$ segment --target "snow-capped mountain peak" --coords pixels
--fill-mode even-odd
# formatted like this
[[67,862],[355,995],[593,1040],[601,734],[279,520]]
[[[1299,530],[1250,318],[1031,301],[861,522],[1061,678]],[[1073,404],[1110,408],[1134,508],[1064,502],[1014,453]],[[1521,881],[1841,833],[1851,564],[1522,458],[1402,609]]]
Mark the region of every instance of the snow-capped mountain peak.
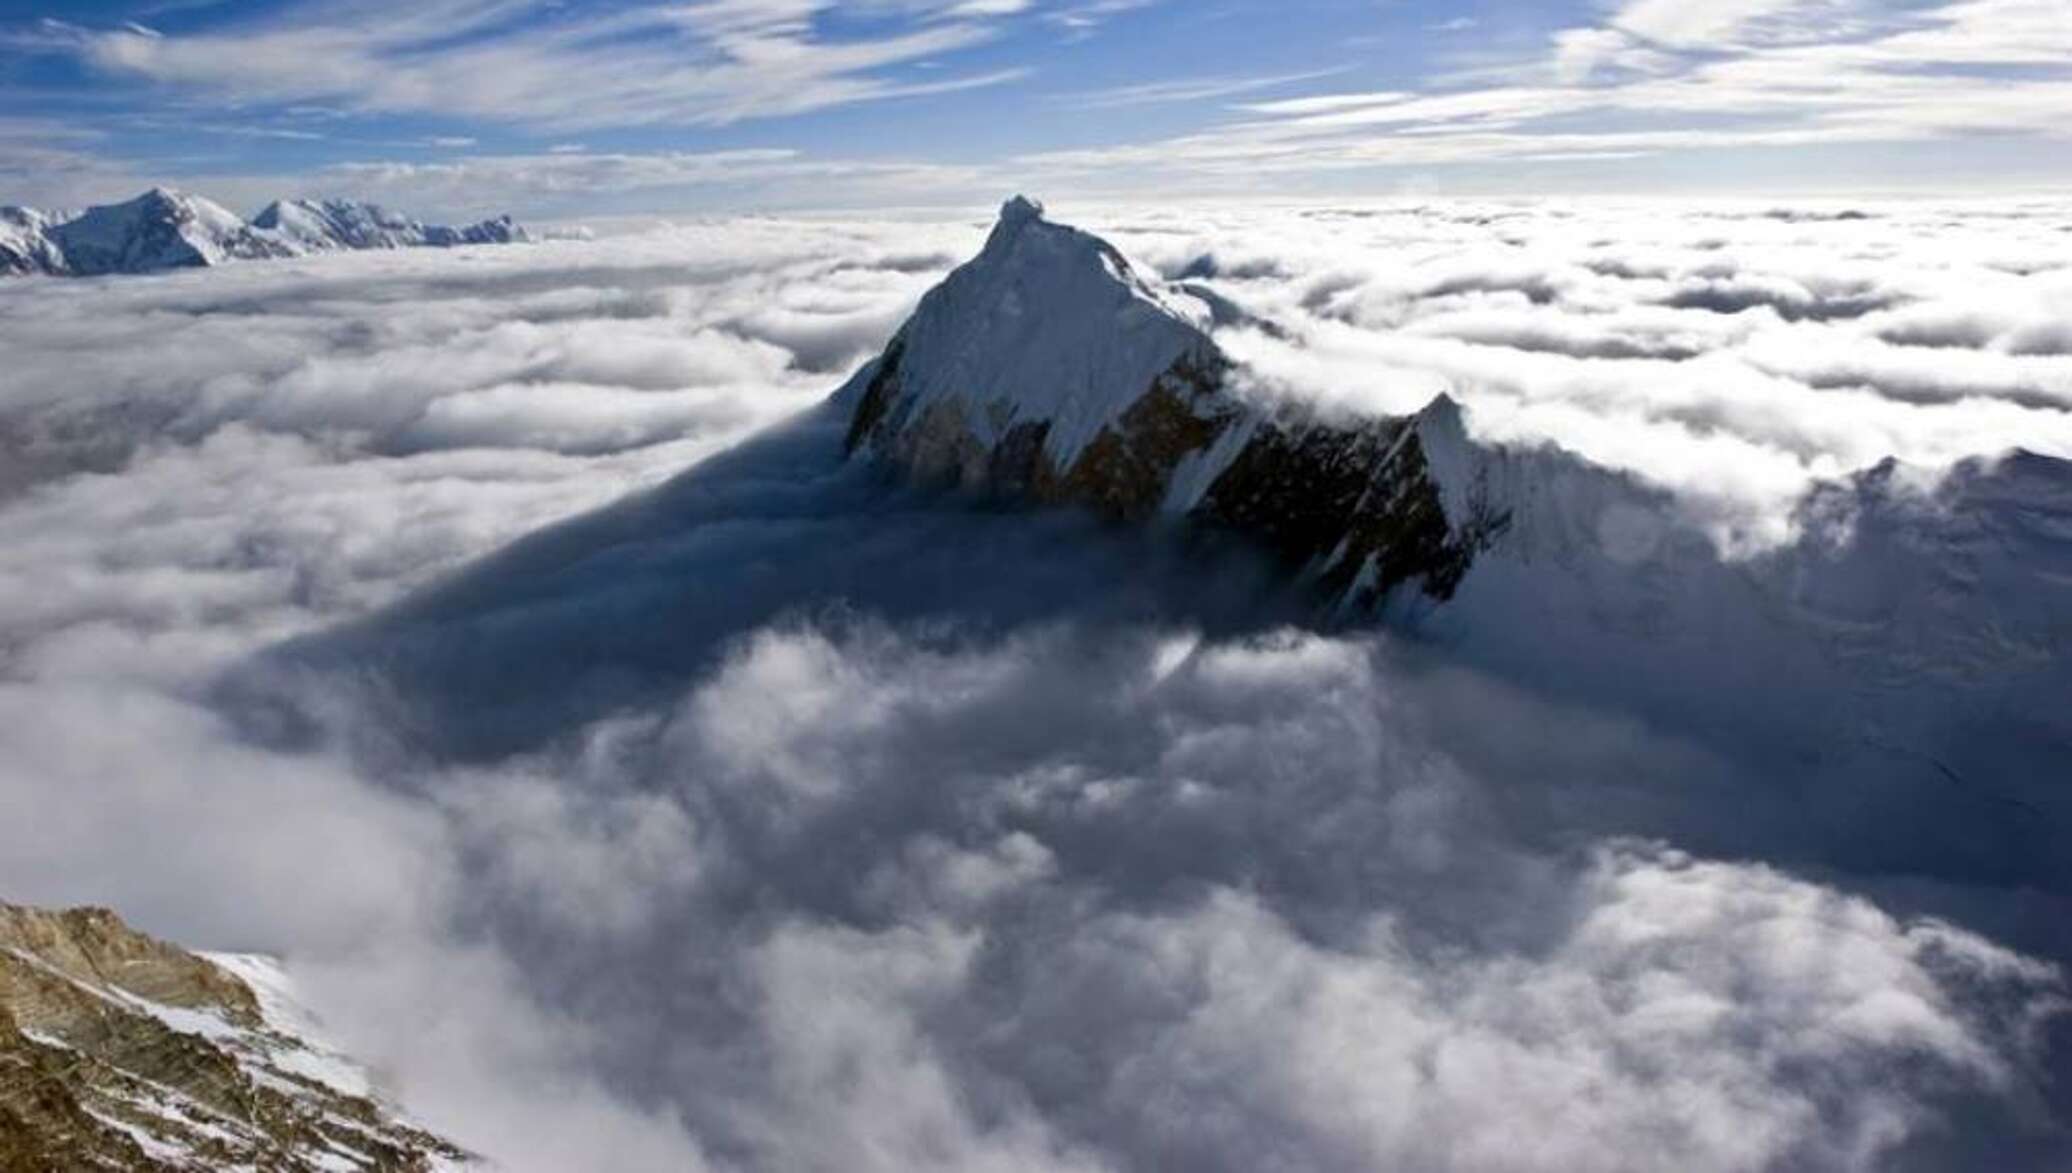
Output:
[[1098,237],[1044,220],[1040,204],[1018,196],[1006,204],[982,251],[924,298],[884,361],[899,369],[903,413],[967,433],[974,447],[956,458],[971,458],[1004,442],[1010,433],[1041,426],[1045,448],[1053,462],[1063,467],[1135,401],[1138,394],[1185,358],[1207,363],[1214,349],[1201,325],[1145,279],[1118,251]]
[[49,227],[44,233],[64,256],[64,271],[84,275],[215,265],[234,259],[255,259],[288,255],[287,249],[259,235],[234,214],[207,199],[163,187],[155,187],[128,202],[92,207],[76,218]]
[[1106,240],[1047,219],[1040,203],[1020,196],[1007,201],[982,251],[929,292],[883,354],[838,394],[854,407],[847,443],[915,477],[1045,502],[1078,504],[1121,518],[1173,513],[1248,534],[1352,597],[1373,602],[1399,583],[1417,579],[1428,594],[1447,596],[1502,519],[1462,486],[1441,490],[1426,459],[1427,434],[1464,479],[1472,475],[1458,407],[1446,399],[1414,418],[1331,419],[1306,406],[1238,392],[1235,368],[1210,338],[1211,313],[1200,300],[1147,278]]

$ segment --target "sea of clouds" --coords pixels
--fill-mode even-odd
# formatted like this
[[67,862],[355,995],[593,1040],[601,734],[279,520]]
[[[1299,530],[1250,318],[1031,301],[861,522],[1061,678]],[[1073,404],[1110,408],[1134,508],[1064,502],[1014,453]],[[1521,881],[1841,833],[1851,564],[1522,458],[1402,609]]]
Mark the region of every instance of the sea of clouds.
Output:
[[[909,491],[837,460],[841,420],[819,404],[986,230],[977,218],[720,220],[520,248],[324,258],[141,279],[15,282],[0,298],[0,897],[45,904],[102,903],[187,946],[279,952],[330,1029],[414,1112],[513,1169],[1308,1168],[1507,1169],[2052,1168],[2068,1157],[2065,986],[2067,892],[2027,873],[1908,867],[1906,828],[1937,821],[1934,791],[1903,819],[1862,821],[1784,775],[1616,706],[1491,674],[1384,631],[1307,629],[1272,575],[1241,552]],[[1814,484],[1894,455],[1925,485],[1952,461],[2020,448],[2072,458],[2072,206],[1676,206],[1632,204],[1062,210],[1226,305],[1220,339],[1270,389],[1402,412],[1450,392],[1482,439],[1559,444],[1660,486],[1731,556],[1789,539],[1795,501]]]

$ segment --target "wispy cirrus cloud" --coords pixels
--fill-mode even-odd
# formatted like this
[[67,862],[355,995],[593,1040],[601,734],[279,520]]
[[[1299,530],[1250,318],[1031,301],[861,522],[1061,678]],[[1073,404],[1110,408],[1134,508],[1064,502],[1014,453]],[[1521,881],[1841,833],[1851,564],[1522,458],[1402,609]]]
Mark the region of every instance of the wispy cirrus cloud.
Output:
[[[895,203],[977,184],[981,173],[972,167],[921,163],[856,161],[813,156],[791,148],[751,148],[725,151],[622,153],[591,151],[571,143],[542,153],[480,155],[429,162],[389,160],[350,161],[329,165],[300,180],[312,191],[340,191],[415,208],[485,213],[514,205],[573,213],[595,208],[611,196],[642,192],[673,192],[687,199],[691,192],[723,188],[757,191],[759,200],[792,204],[825,202],[825,182],[840,181],[847,199]],[[233,181],[255,193],[281,184],[276,176]]]
[[1733,49],[1768,44],[1826,40],[1847,29],[1853,17],[1875,13],[1877,6],[1849,0],[1733,0],[1696,6],[1680,0],[1629,0],[1617,8],[1608,26],[1644,41],[1684,49]]
[[1700,8],[1651,0],[1633,0],[1596,25],[1561,30],[1539,56],[1512,67],[1455,78],[1429,90],[1325,93],[1248,105],[1244,117],[1189,134],[1150,142],[1025,155],[1026,165],[1087,171],[1139,166],[1238,175],[1501,160],[1624,158],[1692,149],[1909,142],[2017,135],[2063,140],[2072,124],[2072,28],[2056,0],[1955,0],[1930,7],[1829,0],[1743,0]]
[[[2072,126],[2072,35],[2059,0],[1730,0],[1696,7],[1657,0],[1572,0],[1533,7],[1531,20],[1463,17],[1442,4],[1276,7],[1267,0],[1195,6],[1128,0],[633,0],[605,7],[536,0],[363,0],[349,7],[288,0],[264,7],[221,6],[90,27],[75,17],[0,32],[0,55],[63,56],[86,66],[78,86],[23,98],[19,108],[110,130],[110,142],[23,167],[6,197],[67,204],[122,196],[84,155],[134,159],[132,185],[173,179],[201,189],[218,175],[290,172],[303,188],[336,166],[394,155],[414,166],[474,149],[512,158],[580,138],[599,153],[626,157],[781,147],[876,164],[986,169],[989,188],[935,198],[998,198],[1000,187],[1112,193],[1188,183],[1191,190],[1313,195],[1386,181],[1537,192],[1548,184],[1735,190],[1852,182],[2026,184],[2062,177],[2068,152],[2024,151],[2021,140],[2062,144]],[[205,134],[126,134],[128,122],[171,112]],[[682,209],[652,184],[647,212]],[[1131,37],[1188,52],[1139,53]],[[784,138],[749,138],[745,126],[782,130]]]
[[1075,37],[1088,35],[1114,17],[1155,4],[1159,0],[1085,0],[1046,13],[1049,20]]
[[1067,104],[1085,108],[1108,108],[1155,104],[1200,102],[1275,89],[1345,73],[1343,67],[1299,72],[1258,75],[1229,75],[1185,78],[1139,83],[1080,92],[1066,97]]
[[128,183],[128,170],[121,164],[100,154],[97,150],[105,136],[100,130],[55,118],[0,117],[0,188],[9,194],[0,203],[69,204],[82,192],[100,192],[112,190],[106,185]]
[[362,113],[433,113],[549,130],[641,125],[720,126],[752,119],[798,114],[860,102],[994,85],[1023,75],[1016,67],[924,78],[899,76],[898,68],[977,46],[996,35],[998,19],[1020,12],[1025,0],[890,0],[851,7],[844,15],[870,21],[868,31],[837,34],[828,25],[832,0],[713,0],[685,5],[648,4],[599,12],[575,11],[538,0],[436,0],[425,5],[381,1],[347,11],[307,3],[270,17],[183,36],[125,26],[100,30],[46,20],[35,34],[14,37],[15,48],[69,54],[102,73],[165,85],[196,99],[233,105],[325,103]]

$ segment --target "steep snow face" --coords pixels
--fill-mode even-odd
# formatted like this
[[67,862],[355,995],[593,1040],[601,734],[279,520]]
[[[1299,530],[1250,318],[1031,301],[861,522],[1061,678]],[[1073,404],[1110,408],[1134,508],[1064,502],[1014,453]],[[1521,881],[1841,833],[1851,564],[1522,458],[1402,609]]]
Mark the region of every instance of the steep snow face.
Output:
[[255,232],[238,217],[207,199],[163,188],[156,188],[126,203],[93,207],[76,219],[49,227],[45,233],[64,255],[68,271],[80,275],[147,272],[166,269],[217,265],[233,259],[259,259],[292,255],[292,250]]
[[1233,367],[1209,337],[1213,307],[1145,279],[1119,251],[1095,236],[1045,220],[1040,205],[1019,196],[1006,204],[982,252],[929,293],[883,354],[837,395],[854,407],[848,442],[915,477],[1041,501],[1086,506],[1118,518],[1182,515],[1253,538],[1318,577],[1328,588],[1358,604],[1373,604],[1398,584],[1417,579],[1427,595],[1450,596],[1479,547],[1503,526],[1503,518],[1463,488],[1447,497],[1430,475],[1426,441],[1460,449],[1458,409],[1444,398],[1413,418],[1329,419],[1301,405],[1238,396],[1227,383]]
[[973,443],[991,450],[1018,425],[1047,424],[1045,452],[1057,466],[1068,466],[1102,428],[1119,418],[1162,375],[1186,358],[1201,366],[1214,360],[1204,317],[1145,280],[1116,249],[1097,237],[1044,219],[1040,205],[1019,196],[1006,204],[982,252],[927,294],[892,346],[899,354],[899,394],[891,429],[954,416]]

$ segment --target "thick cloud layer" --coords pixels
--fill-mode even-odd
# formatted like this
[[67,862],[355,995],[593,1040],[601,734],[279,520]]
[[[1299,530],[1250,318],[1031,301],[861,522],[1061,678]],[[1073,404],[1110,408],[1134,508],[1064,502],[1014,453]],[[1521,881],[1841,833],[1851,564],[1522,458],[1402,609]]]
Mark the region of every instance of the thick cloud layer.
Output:
[[[195,946],[281,950],[318,1008],[412,1109],[515,1168],[1697,1168],[2049,1167],[2066,1159],[2063,890],[2047,872],[1939,853],[1938,823],[1978,833],[1977,800],[1941,783],[1832,795],[1816,762],[1788,768],[1593,697],[1561,697],[1376,630],[1300,631],[1301,608],[1241,551],[908,492],[836,461],[839,420],[814,405],[982,231],[980,223],[802,223],[744,220],[604,240],[438,257],[362,256],[151,279],[0,290],[0,445],[0,890],[14,900],[105,903]],[[2063,219],[2055,209],[1876,209],[1870,219],[1540,207],[1109,215],[1119,240],[1274,327],[1222,331],[1272,386],[1409,409],[1447,388],[1482,435],[1548,438],[1668,486],[1727,546],[1768,542],[1810,480],[1896,455],[1927,467],[2017,444],[2067,454]],[[636,493],[463,570],[513,538]]]

